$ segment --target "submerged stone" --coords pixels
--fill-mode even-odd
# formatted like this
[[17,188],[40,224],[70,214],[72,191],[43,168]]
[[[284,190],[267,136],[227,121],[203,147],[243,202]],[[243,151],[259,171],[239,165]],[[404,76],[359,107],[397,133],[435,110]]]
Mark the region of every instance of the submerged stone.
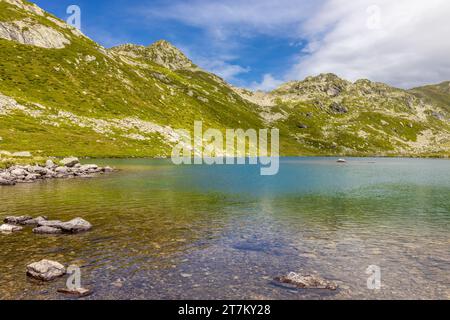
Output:
[[66,289],[58,289],[57,292],[68,295],[74,296],[79,298],[88,296],[92,294],[92,290],[84,288],[80,288],[72,289],[64,288]]
[[307,289],[320,289],[335,290],[339,287],[337,284],[331,281],[327,280],[315,275],[304,275],[298,274],[294,272],[290,272],[287,276],[283,276],[275,278],[274,280],[281,283],[285,284],[289,284],[294,286],[298,288]]
[[61,223],[58,227],[65,231],[75,233],[87,231],[91,229],[92,225],[87,221],[81,218],[76,218],[67,222]]
[[57,262],[45,259],[38,262],[33,263],[27,266],[27,275],[35,279],[43,281],[50,281],[62,276],[66,273],[65,267],[61,264]]

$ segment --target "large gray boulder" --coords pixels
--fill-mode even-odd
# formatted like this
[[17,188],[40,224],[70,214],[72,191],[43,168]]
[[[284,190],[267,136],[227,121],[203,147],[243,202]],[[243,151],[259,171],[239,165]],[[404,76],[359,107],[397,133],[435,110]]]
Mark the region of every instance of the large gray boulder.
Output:
[[33,263],[27,266],[27,276],[43,281],[50,281],[62,276],[66,274],[66,270],[64,266],[57,262],[45,259],[38,262]]
[[91,229],[92,225],[87,221],[81,218],[76,218],[67,222],[61,223],[58,227],[67,232],[75,233],[87,231]]
[[74,157],[70,157],[68,158],[64,158],[64,159],[60,161],[61,165],[65,166],[70,168],[75,166],[76,164],[80,163],[78,158]]

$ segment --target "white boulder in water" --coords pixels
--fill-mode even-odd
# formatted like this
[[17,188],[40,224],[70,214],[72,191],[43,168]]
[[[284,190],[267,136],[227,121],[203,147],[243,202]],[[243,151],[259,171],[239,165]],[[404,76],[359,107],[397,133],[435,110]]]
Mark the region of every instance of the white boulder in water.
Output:
[[33,263],[27,266],[27,276],[43,281],[50,281],[66,274],[66,270],[64,266],[57,262],[45,259],[38,262]]
[[92,225],[87,221],[81,218],[76,218],[67,222],[61,223],[58,227],[65,231],[75,233],[87,231],[91,229]]
[[19,226],[8,224],[4,224],[0,226],[0,232],[8,232],[8,233],[20,231],[24,228]]

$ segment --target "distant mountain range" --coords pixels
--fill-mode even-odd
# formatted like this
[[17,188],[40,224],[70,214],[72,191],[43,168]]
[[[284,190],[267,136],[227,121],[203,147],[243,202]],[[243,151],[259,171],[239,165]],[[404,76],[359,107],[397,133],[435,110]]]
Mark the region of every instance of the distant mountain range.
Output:
[[333,155],[450,156],[450,82],[407,90],[397,89],[382,83],[360,80],[353,83],[331,74],[323,74],[300,81],[287,82],[272,92],[254,92],[232,86],[219,77],[201,69],[167,41],[159,41],[148,47],[127,44],[107,50],[64,22],[29,2],[20,0],[0,0],[0,149],[11,152],[28,151],[38,155],[108,157],[161,157],[170,155],[172,147],[180,139],[174,129],[193,129],[194,121],[203,121],[205,127],[220,128],[280,128],[281,155]]

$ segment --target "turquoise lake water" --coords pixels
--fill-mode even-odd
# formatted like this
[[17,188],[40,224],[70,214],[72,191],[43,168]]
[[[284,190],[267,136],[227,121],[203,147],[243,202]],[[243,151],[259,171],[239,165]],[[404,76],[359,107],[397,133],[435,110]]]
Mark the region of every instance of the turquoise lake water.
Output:
[[[168,160],[115,160],[111,159],[84,161],[115,166],[119,172],[92,179],[57,180],[0,188],[0,218],[10,215],[45,215],[52,219],[66,220],[79,216],[95,225],[92,231],[79,235],[38,236],[31,233],[31,229],[12,234],[0,234],[0,299],[66,299],[55,291],[65,286],[65,277],[45,285],[26,278],[25,271],[26,264],[46,258],[81,267],[83,286],[93,289],[95,293],[87,299],[399,299],[424,298],[450,299],[450,160],[350,158],[347,164],[338,164],[334,158],[281,158],[278,176],[260,176],[259,166],[175,166]],[[295,290],[277,285],[272,278],[291,272],[316,273],[339,284],[339,290],[332,292],[321,290]],[[368,290],[366,268],[374,264],[381,268],[381,290]]]

